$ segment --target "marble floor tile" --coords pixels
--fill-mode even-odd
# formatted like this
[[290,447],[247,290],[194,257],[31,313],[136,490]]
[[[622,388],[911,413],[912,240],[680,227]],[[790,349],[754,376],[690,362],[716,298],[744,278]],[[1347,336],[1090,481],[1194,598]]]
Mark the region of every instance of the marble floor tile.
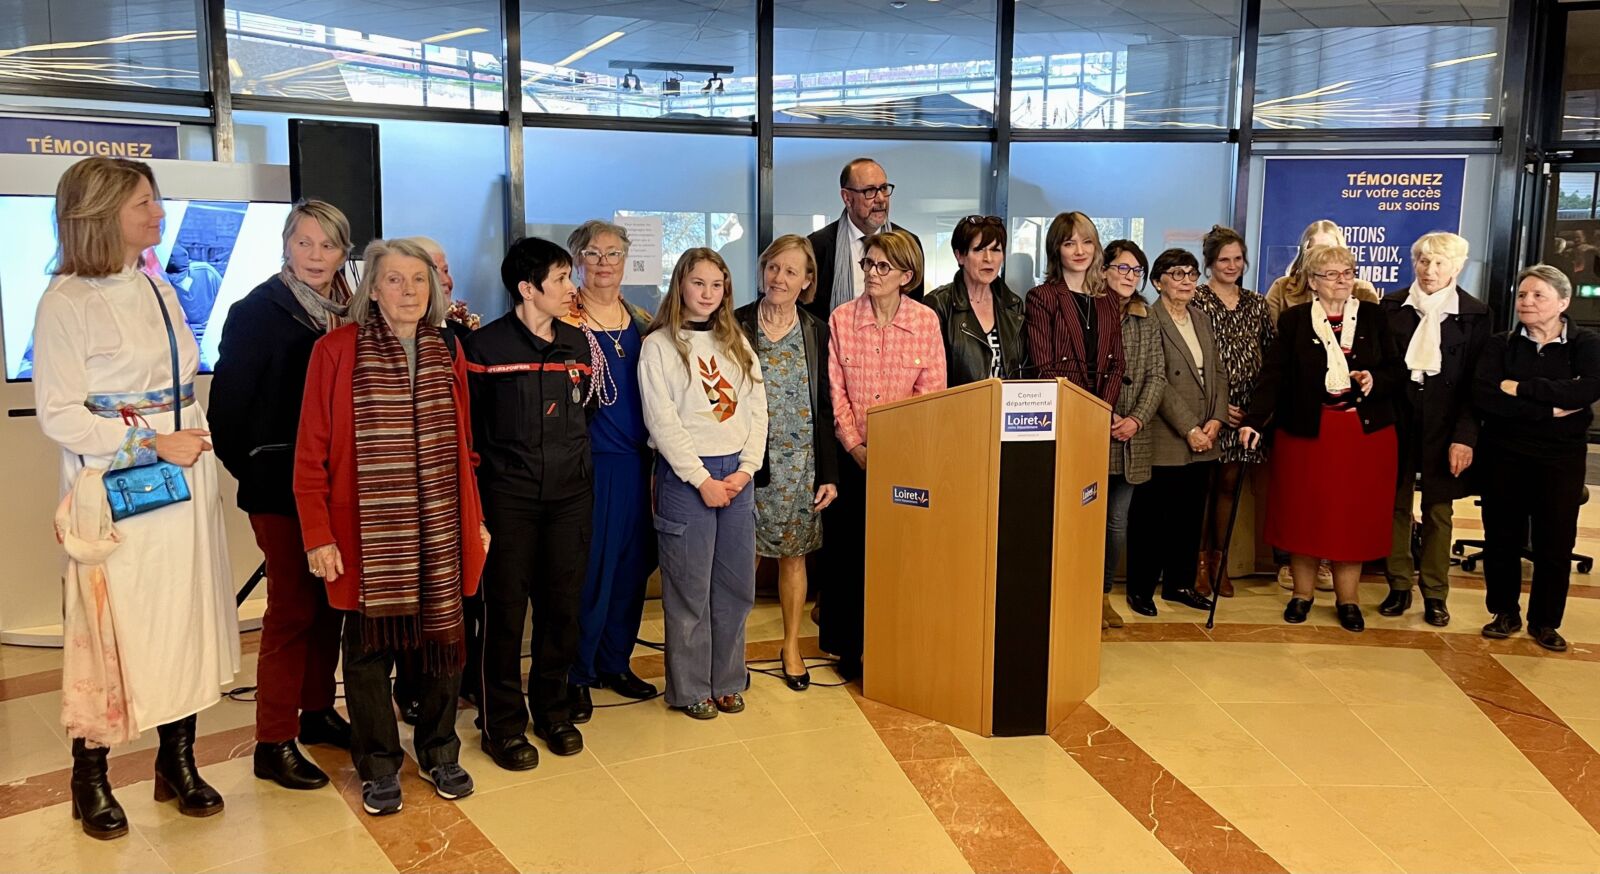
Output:
[[644,872],[680,863],[681,857],[605,770],[593,769],[474,795],[458,803],[464,813],[521,872],[574,872],[589,871]]
[[[1219,705],[1207,702],[1198,704],[1095,705],[1095,709],[1125,735],[1188,786],[1242,785],[1297,785],[1300,779]],[[1303,705],[1263,705],[1297,708]]]
[[329,834],[303,841],[282,844],[257,855],[206,870],[205,874],[326,874],[384,874],[397,870],[364,826],[357,825]]
[[1429,784],[1439,789],[1474,788],[1528,791],[1552,791],[1547,780],[1485,715],[1470,703],[1465,708],[1405,704],[1360,706],[1351,708],[1360,721],[1385,741],[1407,764]]
[[1071,871],[1111,874],[1186,874],[1189,870],[1149,831],[1110,796],[1103,795],[1067,800],[1022,801],[1018,803],[1019,810]]
[[951,729],[958,740],[1012,801],[1019,805],[1030,803],[1065,802],[1094,797],[1106,797],[1105,789],[1049,736],[986,738],[957,729]]
[[738,715],[722,715],[712,720],[697,720],[667,707],[663,697],[624,706],[597,710],[591,722],[580,727],[585,737],[586,749],[608,767],[636,759],[737,742],[738,738],[733,725]]
[[1553,791],[1523,792],[1486,789],[1460,789],[1443,793],[1447,803],[1480,833],[1521,872],[1600,872],[1600,836],[1565,799]]
[[1116,643],[1104,645],[1102,653],[1100,684],[1089,700],[1096,708],[1107,705],[1203,702],[1208,700],[1203,691],[1178,669],[1167,656],[1162,643]]
[[[746,708],[743,713],[719,717],[739,740],[749,740],[787,733],[842,727],[867,727],[866,720],[846,689],[814,685],[799,694],[789,689],[780,680],[755,674],[750,692],[745,692]],[[813,680],[822,678],[822,671],[813,671]]]
[[779,735],[745,742],[747,748],[813,833],[886,819],[902,818],[926,811],[928,807],[869,725],[861,725]]
[[[33,705],[33,697],[0,702],[0,750],[5,751],[0,757],[0,783],[18,780],[32,775],[71,766],[71,749],[64,732],[59,729],[59,703],[57,705],[53,720],[48,722]],[[59,692],[55,700],[59,702]]]
[[1272,787],[1200,787],[1195,790],[1203,799],[1290,871],[1300,874],[1351,871],[1400,873],[1401,869],[1374,844],[1323,800],[1313,788],[1305,786],[1276,786]]
[[697,860],[688,866],[697,874],[818,874],[830,874],[842,871],[816,836],[806,835],[773,843],[733,851]]
[[1222,708],[1308,785],[1423,786],[1423,779],[1346,707],[1338,704],[1228,704]]
[[1489,843],[1481,833],[1447,805],[1437,791],[1430,788],[1391,787],[1318,787],[1318,794],[1408,874],[1501,874],[1514,869],[1509,860]]
[[[456,729],[461,742],[459,763],[473,776],[477,793],[487,793],[514,786],[601,767],[599,760],[588,748],[573,756],[559,756],[551,753],[543,741],[533,736],[530,729],[526,736],[539,752],[539,763],[536,768],[524,771],[508,771],[495,764],[482,749],[480,731],[472,725],[477,712],[463,705],[457,717]],[[579,726],[587,742],[589,725]]]
[[1291,645],[1257,643],[1167,643],[1158,645],[1165,656],[1213,701],[1220,703],[1334,703],[1338,700],[1313,673],[1292,657],[1297,648]]
[[1505,668],[1552,710],[1565,720],[1578,719],[1600,719],[1600,663],[1571,661],[1557,658],[1517,656],[1508,655],[1495,657]]
[[118,840],[103,841],[88,837],[71,817],[69,804],[60,804],[0,819],[0,871],[46,874],[77,874],[81,872],[100,871],[169,872],[174,870],[139,832],[131,829],[128,835]]
[[607,768],[633,801],[686,861],[807,834],[809,830],[754,756],[741,743],[734,743],[627,762]]
[[1316,646],[1296,648],[1294,658],[1346,704],[1387,704],[1397,702],[1446,705],[1467,703],[1465,697],[1425,652],[1416,650],[1349,646]]
[[879,872],[883,874],[971,874],[972,869],[931,812],[903,818],[820,833],[816,836],[844,872]]

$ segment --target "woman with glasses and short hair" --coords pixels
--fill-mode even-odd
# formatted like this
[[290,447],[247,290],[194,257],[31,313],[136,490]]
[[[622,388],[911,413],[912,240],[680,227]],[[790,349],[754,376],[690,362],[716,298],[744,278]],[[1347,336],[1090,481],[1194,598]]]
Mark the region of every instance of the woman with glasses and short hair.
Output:
[[656,542],[649,502],[652,461],[639,387],[638,368],[642,340],[652,316],[623,299],[621,286],[630,240],[623,226],[592,219],[578,226],[567,239],[578,287],[571,314],[564,320],[583,329],[589,340],[599,401],[589,420],[594,486],[592,537],[581,604],[579,648],[570,675],[570,719],[575,725],[589,722],[593,711],[591,687],[609,687],[624,697],[642,699],[654,696],[658,689],[631,672],[630,659],[641,622],[646,583],[656,564]]
[[1135,490],[1129,512],[1129,529],[1127,602],[1132,610],[1146,616],[1157,616],[1153,595],[1159,581],[1163,600],[1206,611],[1211,602],[1194,590],[1207,487],[1218,452],[1216,443],[1227,414],[1227,380],[1216,354],[1214,336],[1206,316],[1193,301],[1199,276],[1199,262],[1186,249],[1168,249],[1157,258],[1151,270],[1160,297],[1153,309],[1165,360],[1165,386],[1161,394],[1158,420],[1152,424],[1151,477]]
[[1319,559],[1331,562],[1339,622],[1347,631],[1360,632],[1365,624],[1357,599],[1362,562],[1387,556],[1398,462],[1393,395],[1404,376],[1387,318],[1378,304],[1355,299],[1355,254],[1341,246],[1317,246],[1304,255],[1304,270],[1314,300],[1286,310],[1278,323],[1279,337],[1268,356],[1239,433],[1243,447],[1258,447],[1264,429],[1278,430],[1273,452],[1265,534],[1269,543],[1289,553],[1294,590],[1284,613],[1286,623],[1304,623],[1312,606]]
[[960,268],[953,281],[933,290],[923,302],[939,316],[945,347],[948,386],[957,386],[989,378],[1016,379],[1027,375],[1023,342],[1024,300],[1009,289],[1002,275],[1007,237],[1005,223],[1001,217],[972,215],[958,221],[950,241]]

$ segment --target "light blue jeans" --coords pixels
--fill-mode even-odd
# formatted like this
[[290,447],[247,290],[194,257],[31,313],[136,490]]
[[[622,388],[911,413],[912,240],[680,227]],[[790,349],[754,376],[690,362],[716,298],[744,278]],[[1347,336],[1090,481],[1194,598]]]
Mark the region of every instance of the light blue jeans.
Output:
[[1135,489],[1122,475],[1111,475],[1108,480],[1107,525],[1106,534],[1103,592],[1109,593],[1112,589],[1115,572],[1126,551],[1129,513]]
[[[663,458],[656,464],[656,501],[653,521],[657,532],[665,629],[666,699],[668,706],[683,707],[708,699],[741,692],[746,688],[745,625],[755,598],[755,507],[753,483],[745,487],[726,508],[707,508],[698,490],[680,479]],[[713,478],[723,479],[738,470],[740,456],[703,457],[702,461]]]

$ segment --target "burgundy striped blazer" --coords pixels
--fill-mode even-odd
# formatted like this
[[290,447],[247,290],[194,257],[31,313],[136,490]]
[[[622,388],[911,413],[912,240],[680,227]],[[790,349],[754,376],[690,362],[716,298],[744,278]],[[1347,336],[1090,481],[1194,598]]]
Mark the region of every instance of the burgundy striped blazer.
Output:
[[1030,290],[1026,296],[1025,332],[1028,358],[1037,368],[1039,378],[1066,378],[1114,406],[1120,393],[1125,369],[1120,310],[1114,297],[1108,294],[1093,298],[1096,316],[1096,348],[1091,356],[1085,349],[1085,332],[1076,306],[1069,296],[1074,294],[1064,283],[1048,282]]

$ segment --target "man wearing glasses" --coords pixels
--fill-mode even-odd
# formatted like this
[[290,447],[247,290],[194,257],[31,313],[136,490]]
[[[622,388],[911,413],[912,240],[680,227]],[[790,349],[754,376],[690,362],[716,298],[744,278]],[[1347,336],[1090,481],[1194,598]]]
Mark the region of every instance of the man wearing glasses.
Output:
[[[861,157],[846,163],[840,174],[840,191],[844,209],[839,219],[808,236],[817,260],[816,293],[811,303],[804,305],[825,322],[834,309],[861,296],[865,291],[865,279],[859,263],[864,256],[862,241],[866,236],[895,228],[889,221],[890,201],[896,186],[889,182],[883,167],[871,158]],[[921,277],[906,295],[920,302],[923,296],[923,283]],[[923,260],[923,250],[919,239],[911,233],[912,240],[916,242],[919,261]]]

